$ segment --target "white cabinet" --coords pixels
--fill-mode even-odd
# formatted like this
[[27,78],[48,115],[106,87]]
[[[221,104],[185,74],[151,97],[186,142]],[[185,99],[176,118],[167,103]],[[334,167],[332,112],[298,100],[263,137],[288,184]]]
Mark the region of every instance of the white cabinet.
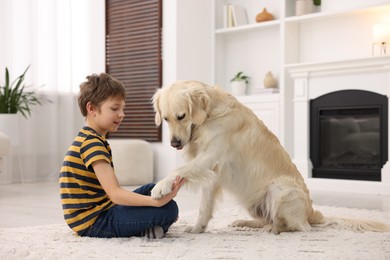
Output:
[[263,95],[255,96],[257,95],[246,96],[242,96],[236,97],[239,101],[248,107],[256,114],[259,119],[263,121],[266,126],[279,138],[281,132],[279,119],[280,119],[279,95],[275,94],[270,94],[268,95]]
[[[293,123],[290,115],[293,110],[293,83],[286,70],[289,65],[319,63],[338,60],[345,60],[368,57],[372,55],[372,28],[375,23],[390,23],[390,0],[322,0],[321,6],[313,13],[295,17],[295,0],[277,0],[273,1],[261,0],[213,0],[212,5],[213,23],[212,44],[214,49],[211,61],[213,69],[213,82],[230,92],[229,80],[239,71],[243,71],[252,78],[249,86],[248,95],[256,98],[239,98],[254,110],[272,130],[277,131],[282,143],[289,150],[290,143],[293,138],[288,131],[282,131],[292,127]],[[249,23],[240,27],[224,28],[224,7],[228,4],[241,5],[246,9]],[[267,97],[256,94],[256,88],[263,88],[263,79],[268,70],[278,79],[279,94],[272,94],[272,106]],[[264,9],[275,16],[275,20],[256,24],[255,16]]]

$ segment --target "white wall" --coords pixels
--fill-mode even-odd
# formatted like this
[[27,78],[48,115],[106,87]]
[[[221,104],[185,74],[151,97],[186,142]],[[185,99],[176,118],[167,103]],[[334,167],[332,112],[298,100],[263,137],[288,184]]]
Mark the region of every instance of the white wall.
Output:
[[84,80],[86,75],[96,72],[103,72],[105,68],[105,35],[104,0],[69,0],[65,1],[59,0],[0,0],[0,47],[0,76],[6,66],[18,76],[28,65],[32,65],[25,81],[39,85],[44,85],[45,90],[62,91],[77,90],[80,83]]
[[[212,79],[211,54],[212,56],[211,41],[211,4],[209,0],[163,0],[163,86],[169,86],[177,80],[199,80],[210,84]],[[163,142],[153,144],[155,160],[155,179],[159,180],[164,177],[176,168],[183,164],[182,152],[176,150],[170,146],[169,130],[165,122],[163,124]]]
[[[170,0],[166,1],[163,1],[163,69],[163,86],[171,84],[177,77],[177,56],[176,52],[177,46],[177,32],[176,27],[177,23],[177,19],[176,15],[177,11],[176,0]],[[154,155],[154,172],[155,180],[159,180],[175,169],[176,165],[176,153],[174,149],[170,149],[170,143],[167,125],[164,122],[162,132],[162,143],[153,143]]]
[[[196,80],[211,84],[213,70],[212,69],[211,62],[213,53],[212,50],[212,35],[213,31],[212,24],[211,4],[209,0],[179,0],[177,3],[177,31],[178,35],[177,40],[177,79],[182,80]],[[164,4],[169,1],[170,0],[166,0]]]
[[105,17],[104,0],[7,0],[0,0],[0,82],[4,83],[4,68],[9,67],[11,80],[20,75],[28,65],[31,65],[25,81],[26,85],[42,86],[41,90],[52,101],[34,109],[31,117],[27,120],[20,116],[19,121],[19,133],[21,146],[12,147],[12,152],[9,158],[11,162],[6,175],[0,175],[0,183],[19,182],[23,172],[25,181],[36,181],[58,178],[58,173],[66,150],[83,124],[83,120],[78,109],[73,90],[77,91],[80,83],[85,80],[86,75],[105,71]]

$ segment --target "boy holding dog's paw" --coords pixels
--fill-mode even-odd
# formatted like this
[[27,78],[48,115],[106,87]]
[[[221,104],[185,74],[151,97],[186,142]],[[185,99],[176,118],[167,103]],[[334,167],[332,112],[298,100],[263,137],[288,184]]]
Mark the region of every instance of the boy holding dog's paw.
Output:
[[183,184],[185,180],[176,179],[173,185],[171,193],[158,200],[154,200],[149,196],[154,184],[145,184],[132,192],[120,187],[114,171],[114,166],[110,146],[106,139],[107,132],[116,132],[124,117],[125,97],[125,89],[123,84],[108,74],[104,73],[98,75],[94,74],[87,77],[87,81],[81,84],[78,102],[80,110],[85,119],[85,125],[79,132],[66,154],[60,173],[60,192],[65,221],[71,229],[81,236],[110,238],[117,237],[144,236],[150,238],[161,238],[178,218],[178,208],[176,203],[173,199]]

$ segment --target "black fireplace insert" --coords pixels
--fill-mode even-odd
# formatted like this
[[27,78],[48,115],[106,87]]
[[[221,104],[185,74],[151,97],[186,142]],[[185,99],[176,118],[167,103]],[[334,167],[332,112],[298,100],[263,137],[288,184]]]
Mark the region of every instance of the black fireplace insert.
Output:
[[343,90],[324,95],[310,101],[310,156],[313,166],[312,177],[317,178],[347,179],[358,180],[381,181],[381,169],[388,159],[388,97],[373,92],[358,90]]

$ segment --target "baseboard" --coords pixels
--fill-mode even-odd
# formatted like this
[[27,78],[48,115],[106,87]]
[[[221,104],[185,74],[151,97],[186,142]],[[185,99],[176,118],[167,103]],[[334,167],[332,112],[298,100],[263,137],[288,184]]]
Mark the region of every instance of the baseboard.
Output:
[[306,178],[305,181],[310,191],[311,190],[319,191],[336,192],[358,193],[363,194],[371,194],[390,195],[390,183],[386,183],[374,181],[366,181],[344,180],[329,179],[315,178]]

